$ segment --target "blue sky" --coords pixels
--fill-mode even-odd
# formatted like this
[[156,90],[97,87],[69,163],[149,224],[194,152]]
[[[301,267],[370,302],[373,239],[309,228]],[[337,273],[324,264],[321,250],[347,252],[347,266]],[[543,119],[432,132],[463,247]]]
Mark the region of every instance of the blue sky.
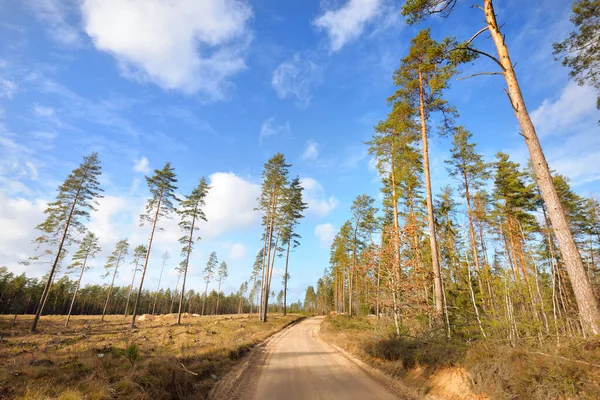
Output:
[[[435,38],[451,35],[464,40],[482,27],[480,11],[461,0],[450,20],[433,19],[421,26],[407,26],[399,12],[402,2],[390,0],[304,0],[300,1],[186,0],[0,0],[0,263],[19,273],[25,269],[17,263],[33,253],[34,226],[43,219],[42,211],[65,176],[91,151],[99,152],[103,166],[105,196],[88,227],[100,236],[103,249],[84,281],[97,283],[106,257],[119,238],[128,237],[133,246],[147,241],[148,229],[136,226],[147,194],[143,175],[169,161],[176,167],[181,194],[188,193],[202,175],[209,178],[213,187],[207,206],[208,221],[192,258],[191,287],[202,291],[201,272],[212,249],[231,266],[225,290],[234,291],[249,275],[254,257],[260,246],[260,218],[253,210],[264,162],[276,152],[282,152],[293,166],[290,173],[302,177],[309,208],[301,225],[302,245],[291,255],[290,299],[302,299],[305,287],[316,282],[328,264],[330,239],[349,216],[349,206],[356,195],[365,192],[377,197],[379,182],[363,142],[369,139],[374,125],[389,112],[385,100],[394,91],[391,76],[419,28],[430,25]],[[570,0],[501,0],[496,6],[527,102],[551,166],[571,178],[574,188],[583,195],[598,195],[600,140],[594,90],[568,82],[567,71],[552,59],[551,44],[569,33]],[[525,163],[527,152],[504,92],[502,77],[488,76],[453,82],[447,98],[460,110],[460,122],[473,132],[481,150],[489,160],[500,150]],[[174,220],[164,222],[149,265],[148,288],[156,288],[162,253],[169,250],[171,257],[164,285],[175,287],[176,276],[172,269],[179,261],[178,229]],[[431,137],[432,179],[435,189],[451,182],[444,167],[450,139]],[[486,59],[463,68],[466,75],[494,68]],[[37,277],[46,272],[47,266],[30,266],[26,273]],[[127,284],[132,276],[128,266],[120,273],[119,284]],[[278,291],[283,263],[279,260],[273,286]],[[492,50],[489,40],[483,34],[477,39],[480,47]]]

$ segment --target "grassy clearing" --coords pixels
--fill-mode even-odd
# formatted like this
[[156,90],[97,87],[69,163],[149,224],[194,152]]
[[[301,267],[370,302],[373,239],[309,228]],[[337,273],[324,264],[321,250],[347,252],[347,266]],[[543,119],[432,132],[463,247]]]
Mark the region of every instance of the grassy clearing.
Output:
[[176,325],[175,315],[166,315],[137,322],[138,329],[129,329],[130,319],[119,316],[109,316],[102,325],[98,316],[72,316],[69,328],[64,328],[65,316],[44,316],[40,323],[38,334],[29,333],[32,316],[19,317],[16,326],[12,326],[12,316],[0,316],[0,398],[35,399],[109,399],[113,398],[144,399],[171,399],[204,398],[218,379],[231,369],[234,364],[256,344],[299,318],[299,315],[270,315],[267,324],[260,323],[256,316],[184,317],[181,326]]
[[422,394],[433,393],[443,398],[475,398],[482,396],[497,399],[537,399],[562,398],[599,399],[600,395],[600,337],[586,340],[563,342],[559,347],[551,340],[543,344],[521,344],[515,347],[492,341],[467,343],[461,340],[451,340],[430,338],[426,340],[408,337],[394,338],[391,326],[382,320],[337,315],[327,317],[322,326],[321,335],[324,339],[345,349],[371,365],[403,380],[408,385],[417,389]]

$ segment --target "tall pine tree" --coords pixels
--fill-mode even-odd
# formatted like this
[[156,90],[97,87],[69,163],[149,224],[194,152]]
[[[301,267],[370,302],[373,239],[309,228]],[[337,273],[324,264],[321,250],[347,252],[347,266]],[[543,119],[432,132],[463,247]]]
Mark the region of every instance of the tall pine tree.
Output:
[[140,301],[145,276],[150,255],[155,232],[156,229],[161,230],[157,225],[161,218],[169,218],[174,209],[173,201],[177,200],[175,194],[177,179],[173,168],[168,161],[161,170],[154,169],[154,174],[150,177],[146,176],[146,180],[151,196],[147,201],[145,213],[140,215],[141,225],[148,223],[152,226],[140,283],[132,315],[131,328],[135,328],[135,323]]
[[35,228],[41,231],[42,235],[34,241],[39,245],[43,245],[57,249],[53,252],[49,250],[54,257],[42,294],[39,300],[32,326],[31,331],[36,332],[39,319],[41,315],[60,260],[63,256],[64,246],[73,242],[73,228],[80,232],[84,230],[82,219],[89,219],[89,212],[96,209],[97,199],[102,197],[98,179],[101,174],[101,168],[98,154],[94,152],[89,156],[84,157],[83,162],[69,174],[65,181],[59,186],[58,193],[54,202],[50,203],[44,212],[47,216],[45,220]]

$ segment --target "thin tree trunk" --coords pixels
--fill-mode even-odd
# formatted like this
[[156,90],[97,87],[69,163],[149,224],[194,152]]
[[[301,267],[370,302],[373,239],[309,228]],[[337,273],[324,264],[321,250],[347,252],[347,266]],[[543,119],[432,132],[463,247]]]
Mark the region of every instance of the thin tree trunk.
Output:
[[[169,311],[171,311],[168,313],[172,314],[173,313],[173,309],[175,298],[177,297],[180,279],[181,279],[182,271],[179,271],[178,278],[176,285],[175,291],[173,292],[171,304]],[[181,299],[180,302],[181,304]]]
[[286,257],[286,263],[284,279],[284,287],[283,312],[283,316],[286,316],[287,312],[287,286],[288,272],[289,258],[291,242],[291,236],[288,240],[288,243]]
[[[272,276],[274,268],[275,258],[277,252],[277,248],[279,243],[279,233],[276,238],[275,244],[273,250],[272,260],[268,261],[267,269],[267,280],[265,289],[265,294],[263,300],[264,304],[263,305],[263,322],[267,322],[268,301],[270,293],[271,287]],[[269,258],[270,256],[271,248],[269,248]]]
[[221,287],[222,277],[219,277],[218,290],[217,294],[218,294],[215,310],[215,315],[219,315],[218,314],[219,307],[220,295],[221,290],[220,292]]
[[130,286],[126,303],[124,318],[126,318],[128,314],[128,306],[130,301],[130,297],[133,290],[133,287],[138,268],[138,264],[136,263],[134,267],[134,272],[131,285]]
[[483,327],[480,316],[479,310],[477,306],[472,284],[471,279],[471,271],[470,264],[468,256],[468,252],[466,255],[467,265],[467,279],[469,287],[472,303],[476,316],[479,328],[484,339],[487,339],[487,336]]
[[157,291],[155,297],[152,311],[152,315],[155,315],[157,301],[159,293],[160,287],[161,282],[165,264],[166,260],[166,258],[162,265],[161,270],[159,277],[159,283],[158,281]]
[[110,286],[109,289],[104,307],[102,316],[101,318],[101,322],[103,322],[106,314],[110,298],[116,277],[119,264],[119,261],[117,261]]
[[508,95],[527,145],[539,187],[542,193],[542,197],[547,206],[552,225],[571,283],[581,318],[584,324],[583,329],[595,335],[600,333],[600,305],[594,296],[591,284],[587,278],[581,257],[575,243],[566,218],[564,210],[559,198],[543,151],[525,104],[509,54],[503,36],[497,23],[492,0],[484,0],[484,10],[490,33],[495,44],[508,88]]
[[473,255],[477,276],[477,280],[480,292],[484,299],[483,306],[484,304],[484,313],[485,311],[485,300],[483,287],[481,279],[481,269],[479,261],[479,256],[477,250],[477,244],[475,236],[475,232],[473,218],[471,206],[471,200],[469,192],[469,184],[467,175],[463,172],[463,177],[465,188],[465,197],[467,205],[467,212],[469,223],[469,231]]
[[54,276],[62,251],[68,232],[77,201],[85,179],[88,175],[84,175],[73,202],[71,206],[67,220],[64,228],[62,237],[47,281],[38,306],[36,312],[31,329],[32,334],[36,332],[38,322],[43,310]]
[[70,318],[75,301],[80,285],[85,268],[87,260],[87,255],[86,255],[81,271],[81,273],[77,283],[76,287],[68,313],[67,318],[65,325],[65,327],[67,327],[69,323]]
[[422,74],[419,71],[419,89],[420,111],[423,151],[423,162],[426,190],[426,198],[428,219],[430,244],[432,264],[434,280],[434,293],[436,316],[438,323],[443,321],[443,297],[441,279],[441,269],[437,249],[437,242],[433,206],[429,162],[428,145],[427,130],[425,114],[424,93]]
[[207,298],[207,291],[209,283],[207,280],[205,290],[203,298],[202,309],[201,315],[204,316],[205,310],[205,306]]
[[143,284],[146,272],[152,245],[154,235],[156,226],[158,219],[162,198],[162,192],[157,205],[157,206],[150,238],[143,270],[142,269],[142,273],[141,280],[137,296],[132,315],[131,329],[135,328],[135,321],[137,314],[140,300],[143,287]]

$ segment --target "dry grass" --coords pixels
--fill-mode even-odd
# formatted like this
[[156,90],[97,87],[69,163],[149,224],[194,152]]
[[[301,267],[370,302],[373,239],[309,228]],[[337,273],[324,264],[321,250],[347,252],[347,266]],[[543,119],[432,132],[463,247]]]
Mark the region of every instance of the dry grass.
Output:
[[37,399],[114,399],[118,398],[159,400],[168,399],[204,398],[217,380],[232,368],[234,364],[256,344],[299,318],[299,315],[271,315],[267,324],[260,323],[256,316],[184,317],[181,326],[176,325],[175,315],[166,315],[139,322],[134,330],[129,329],[130,320],[119,316],[109,316],[102,325],[98,316],[72,316],[69,328],[64,328],[65,316],[45,316],[40,322],[38,334],[29,333],[32,316],[19,317],[16,326],[12,326],[12,317],[0,315],[0,398]]
[[540,399],[558,398],[600,399],[600,337],[584,340],[563,340],[558,348],[553,340],[540,344],[522,344],[512,347],[505,342],[492,340],[468,344],[462,341],[430,338],[426,340],[407,337],[394,338],[389,325],[384,321],[339,315],[327,317],[322,326],[321,337],[345,349],[369,364],[403,380],[406,385],[416,388],[423,394],[434,394],[439,398],[447,398]]

